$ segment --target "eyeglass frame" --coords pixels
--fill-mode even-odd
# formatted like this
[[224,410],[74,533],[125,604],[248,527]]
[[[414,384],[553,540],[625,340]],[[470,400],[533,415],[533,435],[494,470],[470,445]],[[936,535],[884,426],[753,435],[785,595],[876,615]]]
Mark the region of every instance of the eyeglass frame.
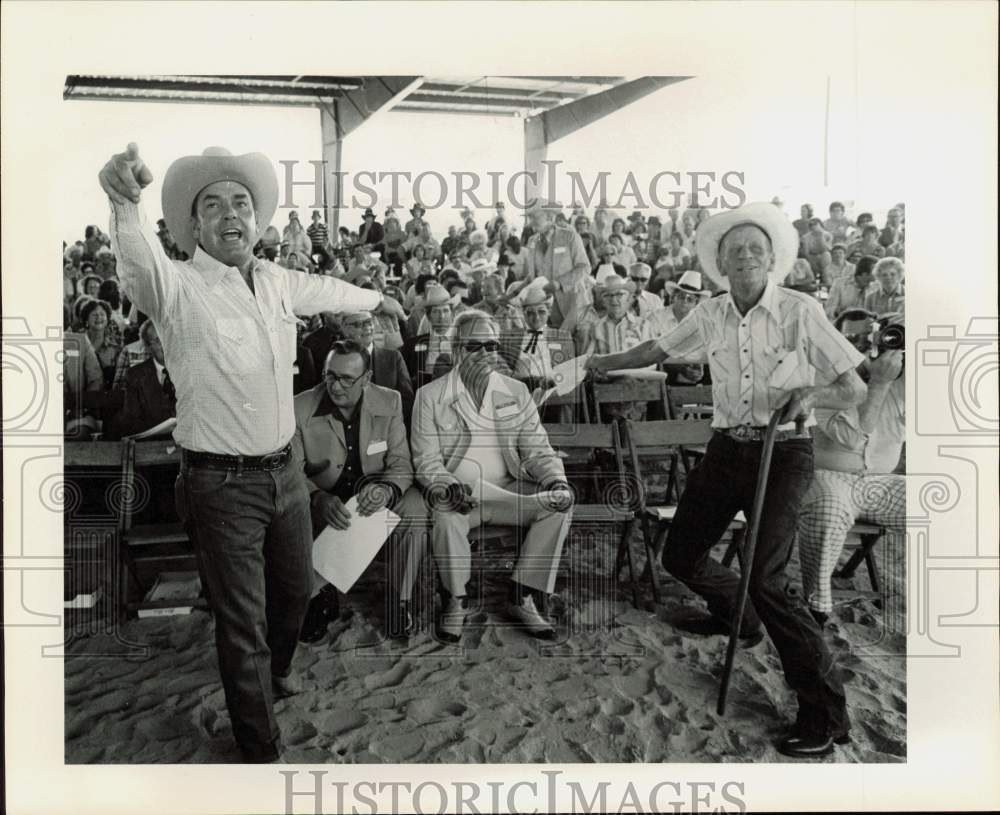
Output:
[[[471,355],[479,353],[482,349],[489,353],[498,353],[501,347],[499,340],[493,339],[483,341],[475,340],[468,340],[462,343],[462,350]],[[487,348],[488,345],[493,347]]]

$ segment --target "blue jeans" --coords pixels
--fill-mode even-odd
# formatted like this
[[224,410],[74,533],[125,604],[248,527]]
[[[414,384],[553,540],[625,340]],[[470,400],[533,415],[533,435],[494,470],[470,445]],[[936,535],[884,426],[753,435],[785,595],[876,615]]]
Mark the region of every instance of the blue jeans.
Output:
[[281,753],[280,732],[273,710],[272,677],[288,675],[312,589],[311,526],[308,490],[300,467],[292,460],[282,470],[242,472],[184,465],[175,487],[179,510],[197,555],[199,570],[215,620],[215,636],[221,677],[235,739],[248,762],[268,762]]
[[[837,736],[849,728],[842,682],[817,624],[808,612],[800,596],[790,590],[785,570],[794,543],[800,504],[813,475],[813,452],[811,439],[793,439],[775,443],[749,586],[749,599],[743,621],[743,631],[763,625],[779,653],[787,682],[796,691],[799,703],[799,723],[811,731]],[[663,567],[706,600],[711,614],[730,621],[739,585],[739,575],[712,558],[709,551],[718,542],[739,509],[750,518],[762,442],[740,442],[717,432],[708,444],[705,457],[691,473],[674,518],[663,556]]]

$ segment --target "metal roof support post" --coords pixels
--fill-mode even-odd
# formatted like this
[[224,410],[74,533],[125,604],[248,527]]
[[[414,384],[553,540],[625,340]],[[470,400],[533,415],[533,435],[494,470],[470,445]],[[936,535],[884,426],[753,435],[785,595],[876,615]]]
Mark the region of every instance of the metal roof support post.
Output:
[[332,105],[324,105],[319,107],[321,124],[322,158],[324,162],[324,206],[331,242],[338,240],[340,209],[343,204],[341,200],[343,193],[340,182],[343,143],[338,126],[338,101],[333,101]]

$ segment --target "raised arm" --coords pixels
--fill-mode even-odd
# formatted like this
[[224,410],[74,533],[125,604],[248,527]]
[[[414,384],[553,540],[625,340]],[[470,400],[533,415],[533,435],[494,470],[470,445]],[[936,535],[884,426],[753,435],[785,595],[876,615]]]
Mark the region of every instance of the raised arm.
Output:
[[166,255],[158,238],[153,231],[140,204],[141,192],[152,180],[153,176],[140,157],[137,144],[130,143],[125,152],[114,155],[104,166],[98,176],[101,187],[108,196],[111,209],[109,233],[117,261],[117,273],[121,282],[121,287],[135,306],[154,319],[166,314],[179,292],[179,281],[173,264]]

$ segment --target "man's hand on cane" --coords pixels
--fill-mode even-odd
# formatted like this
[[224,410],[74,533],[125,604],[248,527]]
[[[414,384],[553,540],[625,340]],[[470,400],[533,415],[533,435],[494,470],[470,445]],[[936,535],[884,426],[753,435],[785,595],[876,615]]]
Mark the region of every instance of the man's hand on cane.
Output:
[[805,422],[814,405],[816,397],[816,389],[812,387],[806,387],[791,391],[783,409],[779,424],[783,424],[794,421],[796,425],[796,431],[800,433],[804,432]]
[[128,202],[139,203],[142,189],[149,185],[153,179],[152,174],[139,156],[139,150],[136,143],[130,142],[125,152],[114,155],[104,166],[99,174],[99,181],[102,188],[113,202],[121,204]]

